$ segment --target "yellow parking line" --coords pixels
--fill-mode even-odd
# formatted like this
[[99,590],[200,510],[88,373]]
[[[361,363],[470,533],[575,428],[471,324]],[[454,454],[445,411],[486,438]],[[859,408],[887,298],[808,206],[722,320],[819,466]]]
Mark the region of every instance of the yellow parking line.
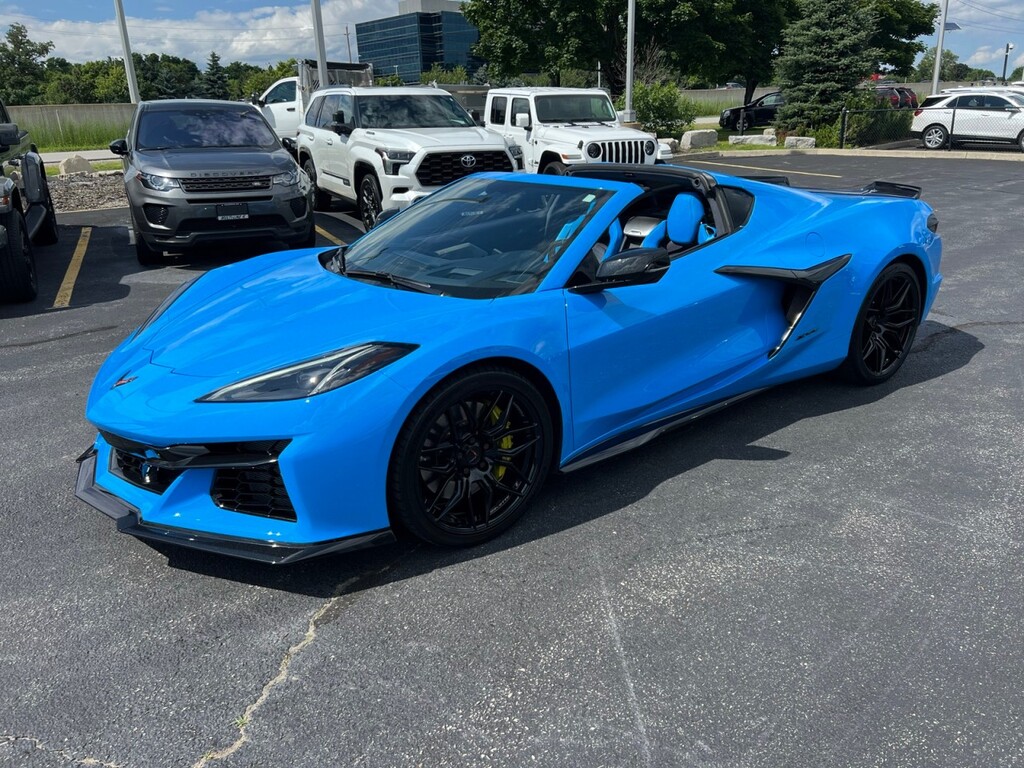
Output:
[[65,308],[69,306],[72,294],[91,235],[92,227],[83,227],[80,234],[79,240],[52,308]]
[[329,241],[337,245],[346,245],[342,241],[319,226],[316,226],[316,232]]
[[796,174],[821,177],[834,178],[842,178],[841,175],[800,171],[786,168],[787,169],[771,168],[756,166],[743,165],[732,163],[705,161],[703,160],[694,160],[687,162],[706,164],[717,166],[721,166],[766,171],[782,174]]

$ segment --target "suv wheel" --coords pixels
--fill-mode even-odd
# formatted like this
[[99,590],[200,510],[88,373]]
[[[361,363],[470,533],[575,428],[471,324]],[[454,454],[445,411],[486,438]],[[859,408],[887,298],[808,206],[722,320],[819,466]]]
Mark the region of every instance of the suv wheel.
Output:
[[42,179],[42,184],[44,193],[44,205],[46,212],[43,224],[39,229],[34,240],[34,244],[43,246],[50,245],[57,243],[59,238],[59,233],[56,218],[55,207],[50,193],[47,179],[45,175],[45,171],[41,167]]
[[933,150],[940,149],[945,146],[949,136],[947,130],[942,126],[937,124],[926,127],[922,133],[922,140],[926,149]]
[[358,206],[360,215],[365,231],[369,231],[375,224],[382,208],[380,187],[375,175],[368,172],[360,181],[358,195]]
[[0,216],[0,223],[7,229],[7,245],[0,249],[0,302],[26,302],[34,300],[38,293],[38,287],[33,250],[21,211],[15,207],[8,213]]
[[317,174],[315,166],[311,158],[307,156],[303,161],[302,168],[309,178],[313,188],[313,208],[317,211],[324,211],[330,209],[331,201],[331,195],[321,190],[317,184]]
[[137,259],[139,264],[145,266],[158,266],[164,264],[163,252],[155,249],[151,247],[147,244],[138,228],[133,221],[133,227]]

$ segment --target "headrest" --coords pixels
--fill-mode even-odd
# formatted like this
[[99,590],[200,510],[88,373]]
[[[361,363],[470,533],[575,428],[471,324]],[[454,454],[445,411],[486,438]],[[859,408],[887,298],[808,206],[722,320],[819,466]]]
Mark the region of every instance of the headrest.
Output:
[[694,195],[688,193],[684,193],[676,196],[669,211],[667,222],[668,237],[670,241],[681,245],[697,243],[699,226],[705,214],[701,201]]

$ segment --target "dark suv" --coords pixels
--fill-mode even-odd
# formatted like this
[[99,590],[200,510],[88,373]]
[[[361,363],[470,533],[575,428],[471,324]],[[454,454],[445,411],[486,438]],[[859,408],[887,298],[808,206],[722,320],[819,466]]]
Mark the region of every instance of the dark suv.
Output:
[[772,92],[744,106],[727,109],[721,112],[719,123],[721,127],[728,130],[746,130],[752,127],[773,124],[778,109],[786,103],[781,92]]
[[301,247],[315,245],[315,222],[311,205],[312,184],[274,133],[259,110],[250,104],[207,100],[170,100],[139,103],[126,138],[111,142],[110,150],[124,158],[126,191],[130,206],[138,261],[145,265],[161,263],[163,251],[180,252],[200,243],[245,239],[276,240]]
[[5,106],[0,101],[0,302],[27,302],[36,298],[38,290],[33,244],[44,245],[55,243],[58,238],[55,210],[50,195],[42,160],[26,132],[13,123]]

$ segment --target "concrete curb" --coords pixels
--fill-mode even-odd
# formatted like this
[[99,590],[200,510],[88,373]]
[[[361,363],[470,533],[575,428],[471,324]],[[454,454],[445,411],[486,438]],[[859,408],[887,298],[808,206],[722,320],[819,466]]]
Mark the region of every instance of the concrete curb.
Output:
[[997,160],[1013,162],[1024,162],[1024,152],[973,152],[961,150],[953,151],[906,150],[834,149],[776,149],[774,150],[727,150],[698,153],[677,153],[672,156],[672,160],[709,160],[719,158],[762,157],[773,157],[791,155],[813,156],[886,157],[949,160]]

